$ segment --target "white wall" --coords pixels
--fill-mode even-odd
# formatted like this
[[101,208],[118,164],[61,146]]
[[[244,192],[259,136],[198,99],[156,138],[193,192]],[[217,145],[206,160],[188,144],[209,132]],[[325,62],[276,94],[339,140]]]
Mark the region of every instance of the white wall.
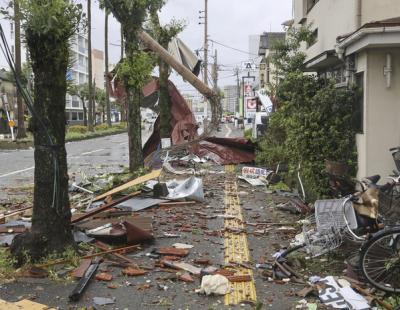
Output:
[[400,2],[397,0],[362,0],[362,24],[364,24],[373,21],[378,21],[398,17],[400,17]]
[[[366,62],[365,86],[364,121],[364,135],[358,137],[359,157],[360,162],[359,177],[375,174],[380,174],[383,179],[390,174],[395,167],[389,148],[400,145],[400,48],[382,49],[371,49],[367,51],[366,56],[361,56],[357,65],[362,69]],[[383,68],[386,63],[386,53],[392,54],[393,73],[392,80],[392,84],[390,88],[386,88],[386,79],[383,74]]]
[[[295,26],[298,27],[301,19],[305,16],[307,17],[307,24],[312,24],[312,29],[318,29],[318,39],[316,43],[308,49],[303,44],[303,49],[307,55],[307,60],[311,59],[325,51],[334,49],[336,42],[338,36],[346,35],[356,31],[359,27],[357,19],[357,0],[319,0],[311,10],[307,14],[306,9],[306,4],[307,0],[293,0],[294,10],[294,16]],[[361,24],[388,19],[396,17],[400,17],[400,4],[399,0],[362,0],[362,15]]]

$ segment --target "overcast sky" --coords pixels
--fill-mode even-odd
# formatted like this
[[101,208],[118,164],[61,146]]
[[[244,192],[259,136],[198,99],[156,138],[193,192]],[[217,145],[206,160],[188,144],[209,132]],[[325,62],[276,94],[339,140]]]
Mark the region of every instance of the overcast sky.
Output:
[[[248,52],[250,35],[260,34],[265,31],[282,31],[281,23],[291,18],[292,12],[292,0],[208,0],[209,12],[209,38],[228,46]],[[173,18],[186,21],[186,28],[179,36],[192,50],[201,49],[204,41],[204,25],[199,25],[199,11],[204,9],[204,0],[169,0],[161,13],[161,23],[166,23]],[[219,71],[219,86],[236,83],[232,76],[234,67],[242,62],[255,57],[210,42],[210,54],[214,54],[214,49],[218,49],[218,62],[223,65],[221,69],[226,71]],[[98,7],[98,1],[94,0],[92,12],[93,28],[93,47],[104,51],[104,14]],[[114,63],[119,60],[120,48],[115,45],[120,45],[120,26],[114,19],[110,18],[109,30],[110,54],[110,62]],[[173,81],[184,91],[185,84],[180,77],[172,76]],[[2,54],[0,56],[0,66],[4,63]],[[4,4],[6,0],[0,0],[0,4]],[[83,0],[78,0],[83,3],[87,2]]]
[[[249,35],[260,34],[265,31],[283,31],[281,24],[292,17],[292,0],[250,0],[246,1],[240,0],[208,0],[209,22],[209,35],[210,39],[241,50],[248,51]],[[173,18],[186,21],[186,29],[178,36],[193,50],[202,49],[204,39],[204,25],[199,25],[199,11],[204,9],[204,0],[169,0],[161,13],[161,21],[166,24]],[[229,66],[220,68],[227,71],[219,71],[219,86],[235,83],[235,78],[229,77],[233,75],[233,69],[235,65],[240,65],[244,61],[255,56],[232,50],[210,42],[210,50],[218,49],[218,63]],[[104,42],[103,33],[104,21],[103,12],[97,9],[97,2],[93,11],[94,28],[93,47],[103,49]],[[110,43],[115,44],[120,44],[119,35],[119,25],[114,19],[110,24]],[[110,45],[111,61],[116,62],[119,58],[119,46]],[[186,89],[181,78],[173,77],[174,82],[182,89]]]

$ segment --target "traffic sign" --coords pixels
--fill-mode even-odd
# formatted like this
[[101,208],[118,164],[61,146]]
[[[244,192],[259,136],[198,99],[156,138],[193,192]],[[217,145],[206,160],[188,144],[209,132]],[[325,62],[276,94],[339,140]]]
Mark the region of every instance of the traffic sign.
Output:
[[256,64],[252,62],[243,62],[242,64],[242,68],[245,70],[256,70]]
[[15,124],[14,120],[10,120],[8,123],[9,127],[14,127],[15,125]]
[[248,85],[245,85],[245,91],[246,95],[250,94],[252,91],[252,86],[250,84],[246,84]]

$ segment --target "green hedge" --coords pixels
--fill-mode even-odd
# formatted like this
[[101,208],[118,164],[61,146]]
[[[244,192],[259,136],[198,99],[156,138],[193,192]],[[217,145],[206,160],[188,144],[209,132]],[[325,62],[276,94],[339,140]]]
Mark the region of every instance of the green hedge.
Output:
[[67,132],[68,131],[70,133],[78,133],[83,134],[87,133],[88,130],[86,126],[78,125],[71,125],[73,126],[68,126]]

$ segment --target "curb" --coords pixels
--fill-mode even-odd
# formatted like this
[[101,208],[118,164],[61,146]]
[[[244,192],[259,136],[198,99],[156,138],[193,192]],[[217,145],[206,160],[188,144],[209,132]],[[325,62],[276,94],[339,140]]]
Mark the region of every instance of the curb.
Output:
[[[29,149],[29,148],[34,146],[32,141],[18,141],[14,142],[8,141],[0,141],[0,150],[20,150]],[[68,142],[74,142],[79,141],[88,140],[96,138],[108,136],[115,135],[127,132],[127,129],[121,129],[121,130],[110,132],[104,132],[94,133],[89,136],[85,136],[67,139],[65,140],[66,144]]]

